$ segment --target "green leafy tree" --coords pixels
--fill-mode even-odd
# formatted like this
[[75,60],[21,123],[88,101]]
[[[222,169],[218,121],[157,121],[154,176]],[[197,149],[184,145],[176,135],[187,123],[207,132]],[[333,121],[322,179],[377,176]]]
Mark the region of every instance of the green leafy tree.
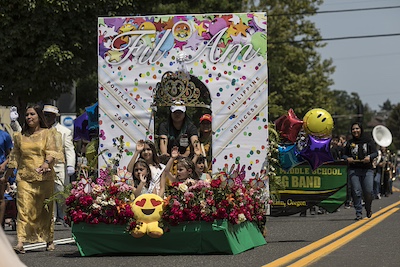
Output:
[[[146,1],[120,0],[71,0],[67,1],[61,0],[3,0],[0,6],[0,38],[1,42],[0,49],[0,65],[4,67],[0,73],[0,105],[15,105],[19,108],[25,108],[27,103],[35,103],[52,99],[57,99],[61,93],[70,91],[73,83],[96,73],[97,65],[97,16],[129,15],[133,13],[148,13],[155,12],[155,6],[161,5],[162,0],[154,0],[150,6]],[[97,85],[90,89],[97,90]]]
[[383,104],[379,106],[382,112],[383,111],[391,111],[394,107],[389,99],[387,99]]
[[392,133],[393,141],[392,145],[398,150],[400,149],[400,122],[399,124],[400,118],[400,103],[398,104],[393,106],[393,108],[387,120],[386,119],[386,124],[388,128],[391,132]]
[[357,121],[365,123],[369,121],[371,115],[368,115],[368,118],[366,118],[367,113],[365,112],[370,110],[368,106],[364,107],[360,98],[357,93],[349,93],[345,91],[341,90],[333,90],[332,93],[334,101],[334,106],[331,114],[334,119],[334,124],[333,135],[347,134],[351,133],[349,131],[351,123]]
[[314,23],[306,18],[315,13],[322,2],[318,0],[306,1],[276,0],[260,0],[258,5],[251,4],[257,9],[268,10],[268,57],[269,79],[269,113],[271,119],[275,119],[285,113],[288,109],[292,108],[300,119],[308,110],[315,108],[323,108],[330,112],[334,106],[333,98],[329,88],[333,81],[328,77],[334,71],[331,60],[322,60],[317,48],[325,46],[321,41],[321,36]]
[[13,104],[20,108],[25,106],[28,102],[39,102],[58,98],[61,93],[68,92],[73,84],[77,83],[77,97],[78,109],[91,104],[97,99],[91,99],[97,94],[90,94],[89,91],[97,92],[96,72],[97,66],[97,20],[99,16],[127,15],[205,13],[228,12],[244,12],[248,10],[268,10],[268,46],[270,119],[277,118],[292,107],[300,117],[311,108],[322,107],[329,111],[333,106],[333,97],[328,88],[332,83],[329,76],[333,71],[330,61],[322,61],[316,49],[324,46],[318,30],[313,23],[305,18],[315,13],[321,0],[306,1],[272,0],[250,1],[206,0],[200,1],[155,0],[151,2],[127,0],[89,0],[85,1],[75,0],[66,1],[60,0],[24,0],[18,1],[4,0],[0,7],[1,21],[0,39],[3,43],[0,47],[0,64],[7,67],[2,69],[0,76],[0,104],[5,105]]
[[164,0],[159,3],[155,8],[158,14],[193,14],[214,13],[237,12],[242,12],[246,11],[247,1],[218,0],[187,1],[186,0]]

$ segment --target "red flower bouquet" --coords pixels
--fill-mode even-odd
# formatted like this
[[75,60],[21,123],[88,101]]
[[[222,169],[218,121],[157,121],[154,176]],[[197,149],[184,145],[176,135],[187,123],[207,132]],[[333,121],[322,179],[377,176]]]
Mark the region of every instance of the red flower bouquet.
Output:
[[201,221],[212,222],[215,220],[227,219],[231,224],[239,224],[245,221],[256,222],[260,229],[264,228],[268,197],[268,193],[263,180],[256,178],[246,181],[244,170],[239,171],[239,167],[237,170],[230,173],[224,171],[214,176],[212,181],[209,183],[201,180],[197,181],[189,179],[183,183],[174,183],[166,189],[165,207],[163,215],[163,221],[171,225],[176,225],[182,222],[191,221]]

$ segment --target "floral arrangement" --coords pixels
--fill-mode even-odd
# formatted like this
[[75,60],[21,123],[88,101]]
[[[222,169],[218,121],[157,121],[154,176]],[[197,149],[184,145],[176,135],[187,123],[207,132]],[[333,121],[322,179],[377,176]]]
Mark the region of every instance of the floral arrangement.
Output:
[[105,223],[108,224],[126,224],[134,215],[131,209],[130,203],[133,195],[132,178],[132,174],[117,168],[122,154],[123,145],[116,145],[123,143],[123,136],[114,139],[114,143],[121,152],[112,160],[112,164],[105,169],[100,171],[96,179],[97,172],[91,164],[80,166],[78,181],[73,182],[67,189],[69,193],[65,201],[67,207],[66,211],[65,222],[71,225],[71,222],[76,223],[83,222],[91,224]]
[[[246,221],[255,222],[262,230],[265,223],[269,193],[265,185],[266,175],[245,181],[245,168],[233,165],[230,170],[224,169],[213,176],[211,182],[193,180],[189,179],[183,183],[174,183],[166,188],[165,206],[161,224],[165,226],[169,225],[173,226],[187,221],[201,221],[212,222],[216,220],[225,219],[234,224],[239,224]],[[98,178],[94,178],[95,172],[88,167],[83,166],[80,172],[80,179],[72,184],[69,195],[66,199],[67,213],[65,220],[68,224],[84,222],[91,224],[105,223],[110,224],[126,224],[129,232],[137,226],[130,204],[135,199],[132,184],[132,175],[120,169],[115,169],[120,160],[114,159],[108,168],[99,172]]]
[[108,170],[105,170],[100,170],[100,177],[94,181],[88,177],[83,177],[78,181],[72,183],[70,194],[66,199],[67,211],[66,221],[68,224],[73,223],[85,222],[91,224],[97,224],[101,222],[108,224],[126,224],[134,216],[130,205],[131,197],[133,194],[133,187],[125,182],[119,182],[118,179],[113,179]]
[[239,165],[235,171],[233,165],[231,171],[223,170],[214,176],[210,183],[201,180],[197,181],[189,179],[182,183],[174,183],[167,188],[166,192],[165,207],[163,215],[163,221],[171,225],[176,225],[183,222],[190,221],[201,221],[212,222],[215,220],[225,219],[234,224],[239,224],[246,221],[256,222],[261,230],[265,225],[266,207],[269,195],[265,188],[264,180],[257,177],[248,181],[244,180],[245,176],[244,167],[239,171]]

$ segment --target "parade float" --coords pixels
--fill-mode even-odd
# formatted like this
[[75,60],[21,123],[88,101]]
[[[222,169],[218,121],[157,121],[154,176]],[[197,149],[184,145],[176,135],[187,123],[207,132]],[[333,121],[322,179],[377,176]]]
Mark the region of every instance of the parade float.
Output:
[[[80,179],[73,183],[70,195],[67,199],[67,219],[72,226],[72,233],[82,256],[109,254],[207,254],[212,253],[235,254],[266,244],[262,232],[268,212],[269,186],[266,172],[268,148],[267,31],[266,13],[245,13],[116,17],[106,17],[98,19],[98,71],[99,85],[97,122],[99,126],[99,141],[98,174],[92,176],[90,168],[82,171]],[[139,140],[158,142],[157,125],[164,119],[168,109],[177,101],[183,102],[194,122],[204,113],[212,114],[212,179],[211,183],[188,181],[182,184],[172,184],[167,189],[165,199],[157,199],[155,195],[142,199],[132,197],[131,174],[127,173],[126,168]]]

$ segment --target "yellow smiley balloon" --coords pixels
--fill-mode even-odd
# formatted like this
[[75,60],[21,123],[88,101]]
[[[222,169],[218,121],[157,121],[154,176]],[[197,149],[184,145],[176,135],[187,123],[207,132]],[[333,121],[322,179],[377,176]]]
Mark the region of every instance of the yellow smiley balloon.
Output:
[[303,119],[303,127],[306,133],[321,138],[326,138],[330,136],[332,132],[334,124],[333,119],[329,112],[325,110],[320,108],[316,108],[311,110],[306,113]]

